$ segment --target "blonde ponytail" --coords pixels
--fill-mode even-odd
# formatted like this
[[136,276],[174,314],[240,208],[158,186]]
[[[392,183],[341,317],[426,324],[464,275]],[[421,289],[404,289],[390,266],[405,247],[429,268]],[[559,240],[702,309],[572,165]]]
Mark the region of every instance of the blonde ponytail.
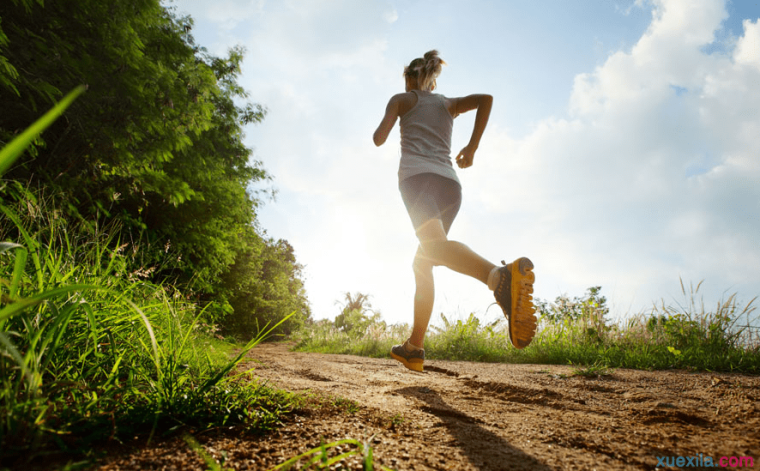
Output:
[[404,70],[404,76],[409,78],[416,79],[419,89],[425,91],[431,91],[436,88],[436,79],[441,72],[442,66],[446,64],[438,55],[437,49],[426,52],[423,58],[414,59]]

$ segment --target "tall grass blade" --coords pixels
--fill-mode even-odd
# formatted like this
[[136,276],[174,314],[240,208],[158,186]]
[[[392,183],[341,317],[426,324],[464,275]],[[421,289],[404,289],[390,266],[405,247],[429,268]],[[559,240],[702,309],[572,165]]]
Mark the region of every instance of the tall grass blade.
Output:
[[70,285],[49,290],[31,297],[20,300],[12,303],[0,310],[0,322],[6,320],[32,306],[37,305],[47,300],[55,297],[59,295],[88,290],[103,290],[104,288],[98,286],[88,285]]
[[11,250],[15,248],[23,248],[23,246],[22,245],[10,242],[0,242],[0,254],[1,254],[9,250]]
[[183,437],[183,439],[193,451],[197,453],[204,461],[208,467],[208,471],[222,471],[221,466],[217,462],[200,444],[195,438],[190,435],[186,434]]
[[3,148],[0,152],[0,177],[4,174],[35,138],[37,137],[59,117],[70,105],[77,97],[85,91],[85,86],[78,86],[73,90],[50,110],[22,133]]
[[318,461],[326,450],[332,448],[345,444],[351,444],[361,447],[361,443],[354,439],[344,439],[327,444],[322,443],[320,446],[289,459],[285,462],[271,469],[271,471],[284,471],[289,469],[297,462],[310,456],[315,455],[310,461],[315,463],[315,459]]
[[41,292],[44,288],[44,276],[37,251],[39,244],[29,233],[24,227],[20,221],[19,217],[7,207],[0,205],[0,208],[15,225],[21,234],[25,241],[27,250],[31,252],[32,260],[35,266],[39,289]]
[[[139,315],[145,326],[149,334],[151,341],[154,356],[154,360],[157,370],[160,379],[162,371],[161,369],[161,365],[157,342],[155,334],[149,320],[142,310],[133,302],[126,298],[122,299]],[[111,292],[116,293],[116,292],[112,290],[107,290]]]
[[285,317],[276,324],[267,330],[257,336],[250,341],[246,345],[232,361],[231,361],[214,376],[208,380],[201,388],[201,391],[204,392],[208,390],[216,384],[233,369],[248,352],[266,338],[271,332],[296,313],[295,310]]
[[16,298],[18,294],[19,285],[23,274],[26,263],[28,252],[23,246],[19,246],[16,251],[16,255],[14,268],[9,291],[9,296],[12,300]]
[[2,332],[0,332],[0,342],[5,348],[13,359],[14,359],[21,369],[23,375],[27,378],[27,382],[31,390],[33,383],[33,379],[32,372],[28,368],[26,364],[19,351],[15,347],[8,337]]

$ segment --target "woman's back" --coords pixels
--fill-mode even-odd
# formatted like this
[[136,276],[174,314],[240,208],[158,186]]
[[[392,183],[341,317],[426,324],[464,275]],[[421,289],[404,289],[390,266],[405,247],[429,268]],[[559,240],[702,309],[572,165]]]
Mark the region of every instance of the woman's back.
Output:
[[447,107],[446,99],[443,95],[417,90],[411,90],[418,97],[415,105],[407,112],[402,115],[400,120],[401,142],[401,155],[399,171],[399,181],[421,173],[434,173],[458,181],[451,159],[451,140],[453,125],[453,119]]

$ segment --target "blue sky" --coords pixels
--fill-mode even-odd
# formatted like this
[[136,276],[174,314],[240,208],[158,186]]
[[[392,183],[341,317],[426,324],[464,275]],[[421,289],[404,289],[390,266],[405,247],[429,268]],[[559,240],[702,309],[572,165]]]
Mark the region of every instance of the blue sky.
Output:
[[[760,7],[756,1],[695,0],[536,2],[476,1],[324,1],[178,0],[166,3],[195,18],[195,40],[219,56],[236,44],[247,49],[240,83],[270,112],[262,124],[248,128],[246,141],[273,176],[278,198],[260,209],[260,222],[272,237],[289,239],[305,269],[307,288],[315,318],[334,317],[339,311],[335,303],[347,291],[369,293],[374,307],[390,322],[410,322],[413,287],[411,262],[417,244],[397,189],[398,128],[383,147],[375,148],[370,139],[390,96],[403,90],[402,67],[434,47],[448,63],[438,81],[439,92],[451,96],[490,92],[495,98],[493,112],[473,167],[459,173],[464,187],[464,203],[450,235],[495,262],[528,255],[536,263],[536,297],[552,300],[560,294],[581,295],[587,287],[601,285],[617,316],[636,314],[663,298],[668,303],[681,300],[679,280],[698,283],[708,305],[735,291],[744,302],[760,294],[760,139],[760,25]],[[456,316],[474,312],[491,320],[500,316],[489,292],[477,282],[438,267],[436,312]],[[474,115],[457,118],[452,148],[459,150],[469,139]]]

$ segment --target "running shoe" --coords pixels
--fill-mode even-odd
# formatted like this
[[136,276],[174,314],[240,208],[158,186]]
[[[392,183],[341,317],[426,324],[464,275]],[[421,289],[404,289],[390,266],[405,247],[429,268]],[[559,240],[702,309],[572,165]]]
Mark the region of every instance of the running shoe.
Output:
[[499,282],[494,294],[496,301],[502,309],[508,321],[510,339],[515,348],[522,349],[530,344],[536,332],[537,324],[535,314],[536,310],[532,301],[533,285],[535,278],[533,271],[534,265],[528,258],[522,257],[507,265],[502,261],[503,267],[499,267]]
[[391,357],[399,361],[408,369],[419,372],[423,372],[423,365],[425,354],[424,349],[412,351],[407,351],[403,344],[393,346],[390,352]]

